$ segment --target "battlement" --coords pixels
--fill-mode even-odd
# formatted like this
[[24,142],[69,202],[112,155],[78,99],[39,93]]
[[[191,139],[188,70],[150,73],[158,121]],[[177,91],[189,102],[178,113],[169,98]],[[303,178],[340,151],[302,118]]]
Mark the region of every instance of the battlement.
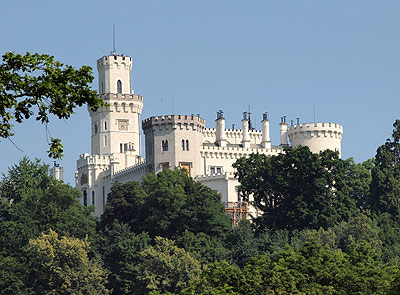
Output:
[[325,122],[321,123],[305,123],[293,125],[289,127],[288,128],[288,133],[291,133],[303,131],[324,131],[322,130],[329,131],[334,131],[339,133],[343,133],[343,126],[339,124],[335,123],[328,123]]
[[82,153],[77,161],[77,166],[78,170],[79,168],[91,165],[110,165],[111,155],[91,155],[87,153],[84,153],[83,155]]
[[142,159],[141,161],[133,166],[125,168],[116,172],[112,177],[115,180],[121,179],[121,178],[134,175],[144,175],[148,172],[147,169],[147,163],[146,159]]
[[202,157],[210,158],[233,159],[238,159],[249,155],[255,153],[270,155],[276,155],[282,152],[282,148],[278,148],[274,147],[270,149],[258,148],[229,147],[209,146],[203,146],[200,151]]
[[110,67],[112,68],[116,63],[118,66],[122,65],[126,67],[131,68],[132,66],[132,58],[122,54],[120,55],[114,55],[104,56],[98,59],[97,62],[97,66],[98,68],[106,66]]
[[[143,97],[139,95],[135,94],[130,95],[128,94],[120,94],[122,93],[115,94],[111,94],[107,93],[109,94],[104,94],[100,96],[108,105],[104,108],[100,108],[95,112],[104,112],[105,110],[111,112],[115,112],[119,113],[120,112],[127,113],[129,112],[134,113],[138,113],[140,114],[143,108]],[[88,108],[89,113],[92,114],[92,111]]]
[[197,181],[207,181],[220,179],[224,179],[235,178],[234,173],[232,172],[227,172],[223,173],[220,173],[203,175],[199,175],[194,178]]
[[142,129],[144,130],[148,128],[152,128],[157,126],[161,127],[163,125],[168,125],[168,124],[172,125],[172,128],[178,128],[178,126],[192,126],[194,130],[199,130],[203,131],[205,127],[205,120],[198,116],[194,115],[166,115],[164,116],[156,116],[148,118],[142,121]]

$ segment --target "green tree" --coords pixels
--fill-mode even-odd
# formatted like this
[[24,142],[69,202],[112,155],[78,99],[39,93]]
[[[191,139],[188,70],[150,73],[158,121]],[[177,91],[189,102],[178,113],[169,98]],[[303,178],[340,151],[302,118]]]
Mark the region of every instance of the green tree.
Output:
[[130,231],[129,225],[117,222],[116,220],[111,226],[108,226],[99,233],[98,238],[94,246],[96,248],[95,252],[100,253],[105,266],[110,271],[109,280],[107,287],[113,290],[113,293],[121,295],[126,294],[130,294],[145,293],[146,289],[141,285],[137,278],[139,274],[139,265],[142,251],[149,247],[150,239],[147,233],[135,234]]
[[224,212],[224,207],[218,193],[188,177],[183,170],[166,170],[156,175],[149,174],[145,176],[140,184],[133,182],[122,184],[117,184],[112,188],[105,211],[101,219],[101,225],[104,227],[116,220],[130,225],[133,232],[138,233],[145,231],[149,233],[151,237],[161,236],[174,239],[180,236],[187,230],[196,234],[201,232],[211,236],[224,237],[231,229],[229,218]]
[[78,198],[80,195],[79,191],[50,177],[47,172],[48,166],[43,164],[38,160],[34,161],[24,158],[18,164],[10,168],[8,174],[4,176],[0,184],[0,252],[4,251],[9,254],[14,253],[19,256],[21,249],[28,244],[29,239],[35,239],[41,232],[45,232],[52,228],[63,235],[83,238],[89,234],[89,238],[93,238],[95,234],[95,220],[88,209],[84,207],[79,203]]
[[236,176],[241,184],[241,190],[246,196],[254,195],[254,206],[264,213],[254,221],[260,229],[266,227],[277,229],[297,229],[327,227],[334,225],[343,220],[347,220],[354,213],[356,209],[354,200],[349,197],[346,182],[346,172],[348,168],[348,162],[339,159],[337,152],[327,150],[317,154],[311,153],[308,147],[301,147],[294,149],[285,149],[284,153],[274,156],[268,156],[261,154],[253,154],[248,158],[241,158],[233,165],[237,170]]
[[370,197],[370,187],[372,180],[372,171],[374,167],[375,159],[370,159],[361,163],[355,163],[352,157],[346,160],[345,160],[348,164],[347,168],[346,177],[346,183],[348,190],[348,195],[356,202],[356,206],[361,209],[366,209],[368,201]]
[[90,244],[87,239],[83,240],[65,237],[61,237],[54,231],[50,229],[49,234],[42,234],[39,238],[29,241],[29,267],[30,273],[28,282],[33,294],[72,294],[76,295],[81,294],[108,294],[110,293],[105,286],[107,275],[105,271],[98,262],[89,259],[88,254]]
[[375,213],[382,213],[386,212],[390,214],[394,217],[398,217],[400,210],[400,151],[399,147],[400,143],[400,120],[396,120],[393,126],[392,139],[387,139],[386,143],[378,148],[375,158],[375,166],[372,172],[371,194],[367,206]]
[[[54,57],[46,54],[30,54],[29,52],[24,55],[7,52],[2,57],[2,64],[0,64],[0,138],[9,138],[14,135],[13,128],[13,121],[20,123],[32,116],[36,116],[36,119],[47,126],[50,120],[49,116],[54,115],[60,119],[67,119],[73,114],[76,107],[86,104],[91,110],[95,110],[104,105],[103,101],[98,97],[95,91],[91,90],[89,85],[93,80],[92,69],[88,66],[84,66],[76,70],[72,66],[66,65],[54,60]],[[51,138],[49,145],[49,157],[58,158],[62,157],[62,146],[59,138]]]
[[138,279],[145,288],[147,292],[142,294],[146,294],[150,291],[169,292],[179,292],[191,283],[199,278],[200,270],[200,263],[183,249],[177,247],[173,241],[160,237],[155,237],[155,245],[148,248],[141,252],[141,257],[139,267]]
[[230,251],[230,261],[242,268],[251,258],[259,255],[260,241],[256,236],[254,231],[249,220],[243,219],[234,227],[232,234],[229,237],[227,246]]

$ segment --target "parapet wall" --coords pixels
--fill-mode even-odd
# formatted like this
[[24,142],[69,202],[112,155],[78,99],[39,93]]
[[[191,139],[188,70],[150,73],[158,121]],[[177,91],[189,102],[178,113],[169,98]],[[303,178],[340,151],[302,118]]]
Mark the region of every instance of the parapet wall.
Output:
[[131,68],[132,66],[132,58],[124,55],[112,55],[108,56],[104,56],[97,60],[97,67],[107,66],[112,67],[114,64],[126,66]]
[[201,132],[205,129],[205,120],[198,116],[192,115],[167,115],[163,116],[154,116],[146,119],[142,121],[142,129],[145,130],[149,128],[153,128],[157,127],[161,128],[170,125],[174,129],[180,128],[181,129],[189,129]]
[[87,153],[84,153],[83,155],[82,153],[77,161],[77,167],[78,169],[85,166],[94,165],[108,165],[110,164],[111,156],[109,155],[91,155]]

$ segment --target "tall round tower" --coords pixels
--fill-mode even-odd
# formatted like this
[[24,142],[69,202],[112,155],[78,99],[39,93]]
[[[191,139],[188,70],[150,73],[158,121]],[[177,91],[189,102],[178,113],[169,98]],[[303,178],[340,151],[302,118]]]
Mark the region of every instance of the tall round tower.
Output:
[[341,153],[341,141],[343,133],[343,126],[339,124],[333,123],[303,123],[299,124],[293,125],[288,128],[288,135],[292,147],[302,146],[306,146],[310,148],[311,152],[316,153],[328,149],[339,152],[339,156]]
[[127,56],[112,54],[114,55],[104,56],[97,60],[97,67],[99,75],[99,90],[100,96],[109,106],[90,113],[92,121],[92,154],[104,154],[127,153],[133,156],[141,156],[140,127],[140,116],[143,106],[143,100],[142,96],[135,94],[131,88],[131,80],[132,58]]

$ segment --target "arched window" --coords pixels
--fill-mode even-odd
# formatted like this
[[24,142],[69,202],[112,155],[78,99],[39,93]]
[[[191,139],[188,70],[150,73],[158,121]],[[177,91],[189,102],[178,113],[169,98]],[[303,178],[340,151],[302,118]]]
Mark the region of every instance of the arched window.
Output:
[[95,205],[95,193],[96,192],[92,191],[92,204]]
[[119,79],[117,82],[117,93],[122,93],[122,83]]
[[105,135],[104,138],[104,146],[107,146],[107,135]]
[[186,141],[182,140],[182,149],[184,152],[185,148],[185,142]]
[[107,130],[107,121],[105,121],[104,124],[104,130]]
[[164,141],[163,139],[162,144],[162,151],[168,151],[168,140],[166,140]]
[[88,205],[87,192],[85,189],[83,192],[83,196],[84,206],[87,207]]
[[186,151],[189,151],[189,140],[186,140]]

